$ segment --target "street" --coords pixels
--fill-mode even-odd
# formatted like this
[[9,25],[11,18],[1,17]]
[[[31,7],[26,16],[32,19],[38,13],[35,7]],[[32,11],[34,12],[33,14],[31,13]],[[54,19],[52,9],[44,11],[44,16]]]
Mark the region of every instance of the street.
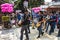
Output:
[[[21,39],[25,40],[25,39],[28,40],[60,40],[60,0],[0,0],[0,40],[23,40]],[[30,30],[29,29],[28,26],[30,26]],[[21,25],[22,27],[23,28],[20,27]],[[28,29],[27,31],[27,27]],[[37,29],[38,27],[38,31]],[[29,33],[28,31],[28,30],[29,30]],[[24,30],[24,34],[23,32]],[[20,37],[21,35],[21,38]]]
[[[20,31],[21,27],[19,28],[15,28],[4,30],[0,30],[0,40],[20,40]],[[59,39],[60,40],[57,36],[56,38],[57,32],[56,32],[51,35],[46,34],[48,33],[43,33],[45,34],[38,39],[37,38],[38,34],[37,36],[38,32],[36,28],[34,29],[33,30],[31,26],[30,28],[31,32],[29,35],[29,39],[32,40],[58,40]],[[24,34],[24,38],[25,40],[25,36]],[[56,29],[55,31],[57,31]]]

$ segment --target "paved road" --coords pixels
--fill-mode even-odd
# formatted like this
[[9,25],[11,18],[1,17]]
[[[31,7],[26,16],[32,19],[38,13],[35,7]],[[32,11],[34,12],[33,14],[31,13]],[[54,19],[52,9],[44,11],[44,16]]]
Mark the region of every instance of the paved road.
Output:
[[[4,30],[0,30],[0,40],[20,40],[20,29],[22,28],[16,28],[14,29]],[[52,35],[48,35],[46,32],[43,36],[40,36],[42,37],[38,39],[36,38],[38,33],[38,32],[36,28],[35,29],[29,28],[31,29],[31,33],[29,35],[30,40],[57,40],[59,38],[56,37],[57,33],[55,34],[54,32]],[[24,38],[25,40],[25,36],[24,34]]]

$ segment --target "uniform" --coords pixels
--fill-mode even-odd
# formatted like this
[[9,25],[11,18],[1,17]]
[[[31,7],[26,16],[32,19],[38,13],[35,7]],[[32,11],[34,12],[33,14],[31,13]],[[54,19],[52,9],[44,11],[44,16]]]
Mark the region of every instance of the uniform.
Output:
[[[28,20],[28,27],[27,26],[28,29],[28,33],[30,33],[30,20]],[[28,19],[29,19],[30,15],[29,13],[28,15]]]
[[60,36],[60,13],[58,16],[58,21],[57,28],[59,29],[58,36],[59,38]]
[[50,20],[50,16],[48,14],[48,18],[46,22],[46,31],[47,33],[50,23],[49,18]]
[[52,33],[53,33],[55,28],[56,22],[56,16],[52,15],[51,17],[50,15],[50,24],[51,28],[49,32],[50,36],[51,34]]
[[22,19],[22,23],[21,34],[20,40],[23,40],[23,33],[25,30],[26,39],[29,40],[28,33],[28,29],[27,31],[28,27],[27,29],[28,25],[28,17],[25,13]]
[[45,23],[42,24],[44,25],[43,28],[46,28],[47,23],[46,19],[47,21],[47,15],[43,15],[43,20],[44,18]]
[[[42,28],[42,22],[41,24],[37,29],[39,32],[39,34],[37,38],[39,38],[42,33],[43,35]],[[41,22],[43,19],[43,15],[40,15],[38,19],[39,19],[38,22]]]

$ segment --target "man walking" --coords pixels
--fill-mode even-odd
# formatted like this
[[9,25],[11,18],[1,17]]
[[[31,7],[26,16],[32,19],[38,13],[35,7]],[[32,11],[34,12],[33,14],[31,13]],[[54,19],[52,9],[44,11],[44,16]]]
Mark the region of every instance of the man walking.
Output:
[[58,37],[60,37],[60,36],[60,12],[57,19],[58,19],[57,26],[58,30],[59,28]]
[[49,32],[50,35],[54,32],[56,20],[56,16],[54,16],[54,13],[49,14],[51,15],[50,18],[50,24],[51,28]]
[[24,12],[24,17],[23,15],[22,22],[21,33],[20,40],[23,40],[23,33],[25,30],[26,40],[29,40],[28,32],[27,28],[28,30],[28,14],[27,16],[28,12],[26,9]]

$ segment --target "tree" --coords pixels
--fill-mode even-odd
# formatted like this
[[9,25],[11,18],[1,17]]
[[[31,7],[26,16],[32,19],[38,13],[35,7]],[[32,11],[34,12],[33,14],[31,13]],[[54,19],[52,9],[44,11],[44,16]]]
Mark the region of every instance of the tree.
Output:
[[9,2],[9,0],[4,0],[5,2]]
[[[19,0],[15,2],[15,4],[14,8],[17,9],[23,9],[24,7],[23,8],[23,3],[25,0],[20,0]],[[26,1],[30,1],[28,0],[26,0]]]
[[[0,6],[3,2],[4,3],[6,2],[4,0],[0,0]],[[1,11],[1,6],[0,8],[0,13]]]
[[4,0],[0,0],[0,6],[3,2],[4,3],[6,2]]
[[36,7],[44,4],[44,0],[30,0],[29,3],[29,7]]
[[[41,5],[44,4],[44,0],[25,0],[29,2],[29,7],[36,7]],[[15,4],[14,8],[17,9],[22,9],[23,8],[23,4],[24,0],[19,0],[15,2]]]
[[19,0],[15,2],[15,4],[14,8],[17,9],[22,9],[23,7],[23,1],[25,0]]

